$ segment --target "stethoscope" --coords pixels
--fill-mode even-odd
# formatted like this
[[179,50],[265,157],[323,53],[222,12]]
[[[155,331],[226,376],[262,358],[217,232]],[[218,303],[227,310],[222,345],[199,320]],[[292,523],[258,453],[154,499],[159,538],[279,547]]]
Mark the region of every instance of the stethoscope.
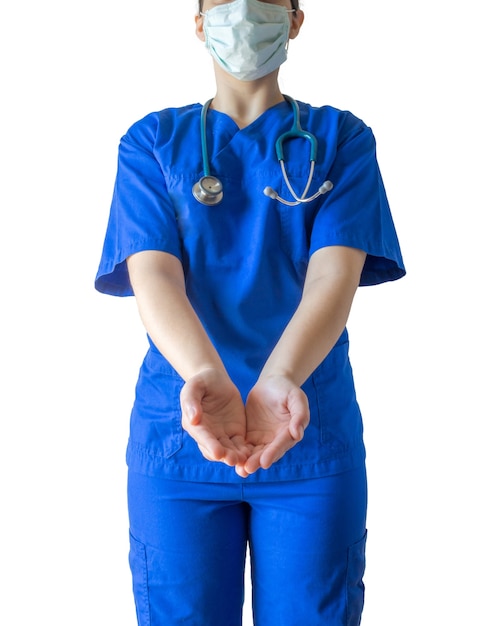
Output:
[[[296,206],[302,203],[308,203],[331,190],[333,186],[332,182],[327,180],[322,184],[316,193],[306,198],[312,183],[317,154],[318,144],[315,136],[302,128],[300,122],[300,112],[298,102],[289,96],[283,96],[291,104],[294,116],[293,124],[290,130],[282,134],[277,140],[275,144],[276,153],[285,182],[294,200],[290,201],[281,198],[277,192],[268,185],[262,192],[267,196],[289,206]],[[286,172],[283,148],[284,143],[291,138],[302,138],[308,140],[310,144],[310,170],[307,183],[302,195],[299,197],[292,188]],[[223,186],[221,181],[215,176],[211,174],[208,153],[206,129],[207,112],[212,100],[210,99],[202,108],[200,121],[201,143],[203,163],[203,176],[194,185],[192,189],[193,196],[201,203],[210,206],[219,204],[223,197]]]

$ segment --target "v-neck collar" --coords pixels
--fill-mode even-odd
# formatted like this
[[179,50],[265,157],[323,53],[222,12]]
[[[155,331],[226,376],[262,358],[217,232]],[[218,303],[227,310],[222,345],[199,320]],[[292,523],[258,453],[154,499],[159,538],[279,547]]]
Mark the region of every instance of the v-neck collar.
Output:
[[242,128],[240,128],[232,118],[228,114],[218,110],[209,108],[207,112],[208,117],[212,119],[212,123],[214,127],[219,127],[233,134],[240,133],[246,134],[255,131],[257,127],[262,126],[271,116],[277,112],[286,111],[291,111],[291,107],[287,101],[283,100],[267,109],[248,125]]

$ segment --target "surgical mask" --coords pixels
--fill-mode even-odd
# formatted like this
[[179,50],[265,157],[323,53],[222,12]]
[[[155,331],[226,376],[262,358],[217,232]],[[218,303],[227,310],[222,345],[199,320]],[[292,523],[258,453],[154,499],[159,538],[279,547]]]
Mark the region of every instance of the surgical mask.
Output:
[[295,12],[284,7],[255,0],[235,0],[215,7],[204,13],[204,22],[203,27],[206,40],[206,46],[213,57],[225,71],[240,80],[248,81],[260,78],[274,71],[286,60],[289,37],[290,23],[288,13]]

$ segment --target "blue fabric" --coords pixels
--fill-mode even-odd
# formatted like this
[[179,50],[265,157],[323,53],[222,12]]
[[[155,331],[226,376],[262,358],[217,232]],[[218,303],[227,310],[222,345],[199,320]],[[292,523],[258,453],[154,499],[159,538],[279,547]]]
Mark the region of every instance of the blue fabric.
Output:
[[359,626],[364,602],[364,585],[367,491],[365,467],[329,477],[281,483],[207,484],[153,478],[129,472],[128,495],[130,522],[130,560],[139,626],[187,624],[194,626],[237,626],[241,624],[244,589],[244,569],[247,544],[250,549],[254,624],[260,626]]
[[[268,184],[286,198],[290,198],[275,153],[275,139],[292,127],[292,107],[286,101],[269,109],[248,127],[240,130],[229,116],[211,109],[208,114],[207,133],[211,171],[223,181],[224,199],[218,206],[204,206],[192,197],[191,187],[203,175],[200,142],[200,104],[153,113],[136,123],[121,140],[116,182],[96,287],[101,292],[121,296],[132,295],[125,259],[131,254],[145,250],[161,250],[178,257],[184,266],[188,296],[244,399],[256,380],[263,365],[300,301],[308,260],[315,251],[325,246],[342,245],[363,249],[368,253],[360,284],[369,285],[400,278],[406,273],[375,154],[375,142],[371,130],[352,114],[329,107],[316,108],[300,102],[301,125],[317,137],[319,146],[312,190],[316,190],[327,178],[335,184],[333,190],[311,203],[288,208],[262,194]],[[348,334],[344,331],[336,347],[303,386],[310,402],[311,422],[302,441],[266,472],[259,470],[247,481],[273,481],[327,475],[360,465],[364,457],[361,416],[356,399],[348,353]],[[183,381],[151,343],[140,373],[132,415],[127,458],[131,470],[177,479],[242,482],[231,467],[205,461],[190,437],[181,429],[178,397]],[[293,187],[301,194],[309,172],[309,144],[299,138],[285,144],[286,167]]]

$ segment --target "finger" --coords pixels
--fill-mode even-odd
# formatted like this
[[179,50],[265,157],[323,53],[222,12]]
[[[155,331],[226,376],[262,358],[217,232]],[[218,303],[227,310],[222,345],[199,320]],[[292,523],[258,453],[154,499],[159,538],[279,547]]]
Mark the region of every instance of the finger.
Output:
[[237,463],[243,465],[249,457],[251,453],[250,447],[245,441],[243,436],[240,435],[238,436],[231,437],[229,441],[232,448],[236,453],[238,457]]
[[201,444],[205,451],[204,457],[208,460],[222,462],[229,466],[243,465],[247,460],[249,453],[248,447],[243,444],[242,446],[238,445],[229,438],[218,439],[209,433],[205,440]]
[[221,461],[225,462],[226,454],[224,449],[219,442],[215,441],[208,440],[202,441],[199,439],[195,439],[197,445],[205,459],[216,462]]
[[207,461],[214,462],[217,460],[213,458],[212,458],[208,452],[202,445],[198,444],[197,444],[200,451],[202,455]]
[[238,463],[235,467],[235,470],[238,475],[243,478],[248,478],[249,474],[243,465],[239,464]]
[[264,449],[260,457],[260,466],[264,469],[268,469],[277,461],[284,456],[284,454],[296,444],[297,440],[293,439],[288,428],[280,434],[269,444]]
[[212,461],[219,461],[226,457],[226,448],[208,428],[202,425],[198,425],[194,427],[190,426],[185,428],[188,433],[194,440],[197,444],[205,458]]
[[222,454],[218,453],[215,453],[215,451],[210,451],[202,445],[198,444],[199,449],[206,460],[213,462],[221,462],[227,465],[232,467],[236,466],[238,462],[243,462],[245,459],[239,456],[235,451],[223,449]]
[[257,470],[261,468],[261,456],[264,450],[265,446],[263,445],[258,445],[250,455],[246,462],[244,466],[245,471],[249,474],[256,472]]
[[219,460],[225,463],[230,466],[244,465],[248,457],[244,454],[235,450],[227,449],[225,453]]

